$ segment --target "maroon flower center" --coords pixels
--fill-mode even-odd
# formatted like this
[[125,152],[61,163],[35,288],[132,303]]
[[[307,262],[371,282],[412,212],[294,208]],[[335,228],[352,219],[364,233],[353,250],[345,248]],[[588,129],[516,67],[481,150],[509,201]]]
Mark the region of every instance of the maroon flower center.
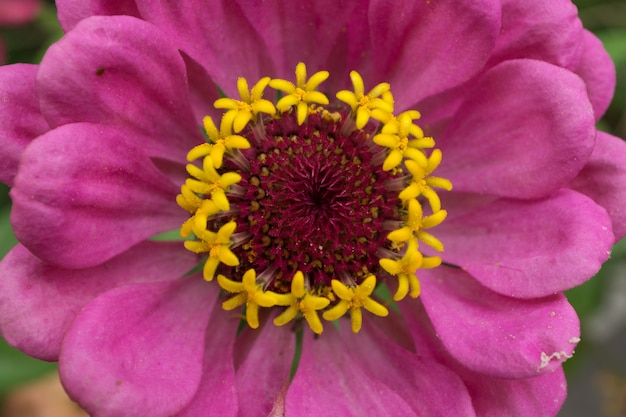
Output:
[[[439,225],[447,215],[433,187],[449,190],[452,186],[448,180],[430,175],[441,162],[441,151],[434,149],[435,141],[413,122],[421,116],[415,109],[393,115],[393,97],[388,83],[380,83],[365,95],[362,78],[354,70],[350,74],[355,91],[341,90],[335,96],[339,100],[330,107],[330,99],[316,88],[330,76],[326,70],[307,77],[305,64],[299,63],[296,68],[296,83],[281,79],[262,78],[250,89],[245,78],[238,78],[237,87],[241,100],[225,97],[214,102],[215,108],[228,110],[222,115],[218,128],[209,115],[203,119],[209,141],[193,148],[187,155],[189,177],[183,185],[176,202],[192,215],[181,226],[181,236],[193,238],[185,242],[185,247],[196,253],[207,253],[202,275],[209,282],[216,277],[221,288],[234,295],[221,304],[228,311],[245,305],[246,322],[255,329],[260,325],[259,308],[286,307],[273,323],[280,326],[302,317],[316,334],[323,330],[318,313],[326,320],[335,320],[349,312],[354,333],[361,329],[362,309],[379,316],[390,314],[384,304],[376,300],[375,286],[392,278],[395,288],[394,300],[419,296],[420,287],[416,272],[419,268],[435,268],[442,262],[439,256],[423,257],[419,241],[441,252],[444,244],[426,230]],[[267,86],[283,92],[275,104],[262,97]]]
[[271,270],[275,278],[268,288],[281,292],[289,292],[289,282],[297,270],[304,272],[314,286],[329,287],[332,279],[345,275],[359,279],[379,270],[377,251],[387,244],[383,220],[394,218],[398,208],[398,193],[389,191],[383,184],[393,175],[382,170],[380,163],[374,164],[376,150],[369,138],[372,132],[357,130],[347,135],[341,133],[340,124],[320,114],[311,114],[303,125],[298,125],[294,116],[272,119],[266,126],[266,134],[258,140],[250,131],[241,132],[255,145],[242,153],[250,163],[249,170],[239,170],[243,180],[238,185],[246,190],[228,197],[236,213],[237,233],[246,233],[250,240],[232,250],[241,261],[240,267],[243,271],[252,268],[258,271]]

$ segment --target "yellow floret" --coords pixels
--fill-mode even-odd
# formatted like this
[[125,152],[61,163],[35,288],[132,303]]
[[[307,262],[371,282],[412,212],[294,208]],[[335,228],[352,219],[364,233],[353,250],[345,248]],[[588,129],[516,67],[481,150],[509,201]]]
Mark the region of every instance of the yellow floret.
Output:
[[412,123],[416,115],[415,112],[409,111],[400,114],[396,117],[391,117],[385,124],[380,133],[374,136],[373,141],[380,146],[389,148],[389,153],[383,164],[383,170],[389,171],[401,164],[403,159],[406,158],[414,160],[423,167],[427,166],[428,160],[421,149],[430,148],[436,145],[432,137],[424,137],[423,132],[420,127]]
[[332,280],[331,284],[334,293],[341,300],[334,306],[322,314],[325,320],[335,320],[341,317],[350,309],[352,329],[353,333],[358,333],[362,326],[362,314],[361,307],[374,314],[383,317],[389,314],[387,308],[370,297],[376,287],[376,277],[370,274],[360,285],[352,286],[348,286],[337,280]]
[[277,295],[277,305],[289,306],[289,307],[274,320],[274,324],[278,326],[285,325],[296,317],[298,313],[301,313],[313,331],[317,334],[321,334],[323,330],[322,324],[318,316],[318,311],[327,307],[331,301],[327,298],[313,295],[305,288],[304,276],[302,272],[298,271],[294,276],[291,283],[291,293],[287,294]]
[[306,78],[307,73],[305,64],[301,62],[296,66],[296,84],[286,80],[280,79],[274,79],[269,82],[271,87],[281,91],[286,94],[276,103],[276,108],[281,112],[285,112],[294,106],[296,106],[298,124],[302,126],[308,114],[310,104],[318,104],[325,105],[329,104],[328,98],[322,93],[315,90],[319,85],[328,78],[330,72],[326,71],[315,72],[308,81]]
[[429,233],[423,230],[429,229],[438,225],[444,221],[447,215],[446,210],[440,210],[429,216],[424,217],[422,208],[420,204],[416,199],[411,199],[408,205],[408,215],[406,221],[402,227],[393,231],[388,234],[387,238],[394,242],[408,242],[414,236],[441,253],[444,249],[443,244],[439,240]]
[[441,264],[441,258],[437,257],[424,257],[418,250],[417,240],[413,237],[408,243],[405,254],[399,259],[384,258],[379,260],[381,267],[392,276],[397,276],[398,280],[398,288],[393,297],[395,301],[400,301],[406,296],[410,289],[410,296],[414,298],[418,297],[420,293],[420,284],[415,274],[418,268],[433,268]]
[[241,132],[250,121],[254,121],[260,112],[273,116],[276,112],[274,105],[268,100],[262,98],[265,88],[269,85],[270,77],[265,77],[260,80],[249,91],[247,80],[242,77],[238,78],[237,87],[241,100],[229,98],[221,98],[216,100],[214,104],[215,108],[228,110],[225,115],[226,120],[233,120],[233,128],[236,134]]
[[442,158],[442,152],[438,149],[434,149],[428,159],[425,167],[412,160],[406,160],[405,165],[407,169],[411,174],[412,178],[408,186],[399,193],[399,199],[406,201],[422,195],[427,199],[433,212],[438,212],[441,208],[441,203],[438,195],[432,188],[440,188],[449,191],[452,189],[452,183],[448,180],[444,178],[431,176],[429,175],[440,165]]
[[236,149],[247,149],[251,146],[248,140],[242,136],[232,134],[232,126],[233,122],[232,117],[223,116],[220,123],[220,129],[219,132],[215,124],[210,116],[205,116],[203,120],[204,125],[207,135],[212,142],[199,145],[191,149],[187,155],[187,160],[191,162],[196,159],[209,155],[213,161],[214,167],[219,169],[222,165],[223,157],[226,152],[232,153]]
[[228,200],[226,196],[226,192],[229,187],[241,181],[241,175],[233,172],[227,172],[221,175],[215,170],[213,161],[211,157],[205,157],[203,164],[203,170],[194,165],[188,164],[186,168],[188,173],[193,177],[186,180],[185,185],[192,191],[196,193],[210,196],[219,210],[228,211],[230,208]]
[[256,279],[256,274],[254,269],[250,269],[244,273],[242,282],[234,281],[222,275],[218,275],[218,282],[221,288],[228,292],[238,294],[233,297],[223,302],[222,307],[226,310],[232,310],[244,304],[246,305],[246,320],[249,326],[255,329],[259,327],[259,322],[258,315],[259,307],[271,307],[275,305],[277,301],[276,294],[270,291],[263,291],[263,284],[257,284]]
[[356,121],[356,127],[361,130],[367,123],[371,117],[380,121],[390,118],[394,110],[393,101],[393,97],[390,93],[390,85],[387,83],[379,83],[365,95],[364,92],[364,86],[362,78],[359,73],[351,70],[350,75],[353,85],[354,91],[344,90],[339,91],[336,96],[339,100],[351,106],[352,114]]
[[193,232],[199,240],[191,241],[185,241],[184,244],[187,249],[195,253],[208,253],[208,257],[203,270],[203,275],[206,281],[211,281],[220,262],[230,266],[235,266],[239,265],[239,261],[235,254],[230,250],[231,243],[231,236],[234,232],[237,226],[235,222],[231,221],[220,228],[217,233],[204,229],[198,227],[197,222],[191,225]]

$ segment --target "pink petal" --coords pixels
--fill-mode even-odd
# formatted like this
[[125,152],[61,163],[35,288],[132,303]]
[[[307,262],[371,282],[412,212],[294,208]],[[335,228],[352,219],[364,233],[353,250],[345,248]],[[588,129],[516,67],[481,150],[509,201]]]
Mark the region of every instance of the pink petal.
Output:
[[100,294],[124,284],[137,282],[171,280],[178,278],[191,269],[197,261],[195,256],[182,248],[181,242],[144,242],[136,246],[100,265],[87,269],[64,269],[46,263],[35,257],[21,245],[14,247],[0,263],[0,274],[4,279],[0,280],[0,332],[9,343],[31,356],[50,361],[57,360],[65,333],[80,310]]
[[[342,346],[361,363],[357,364],[367,372],[368,376],[383,383],[401,396],[418,416],[440,417],[459,416],[473,417],[474,412],[469,394],[464,384],[455,372],[426,356],[421,355],[422,346],[417,346],[418,353],[416,354],[401,347],[383,334],[382,331],[368,321],[365,323],[363,331],[356,335],[346,329],[341,334]],[[453,402],[448,400],[454,398]]]
[[134,0],[91,0],[87,1],[83,0],[57,0],[56,4],[58,11],[58,18],[63,29],[67,32],[74,28],[80,20],[87,18],[91,16],[102,15],[106,16],[121,15],[139,16],[136,5]]
[[491,66],[503,61],[522,58],[529,58],[544,61],[571,70],[577,66],[582,52],[583,32],[582,24],[578,17],[578,11],[575,5],[569,0],[541,0],[530,2],[514,0],[502,0],[502,25],[496,46],[488,65]]
[[[272,77],[292,79],[296,64],[301,61],[306,63],[309,75],[320,70],[328,70],[332,77],[321,86],[322,91],[333,91],[337,88],[349,88],[349,71],[355,69],[362,71],[363,54],[369,53],[353,43],[368,39],[367,5],[363,2],[324,0],[312,2],[288,2],[277,0],[258,2],[246,0],[239,0],[240,8],[251,24],[261,37],[275,67]],[[373,83],[375,80],[365,80]]]
[[352,89],[352,85],[349,81],[349,71],[356,70],[362,75],[366,90],[373,87],[377,79],[384,78],[384,74],[376,74],[374,71],[376,63],[373,57],[372,38],[372,32],[370,26],[369,7],[365,7],[362,1],[354,0],[357,7],[353,8],[344,30],[338,35],[329,55],[326,66],[331,73],[328,84],[324,84],[328,90],[333,92],[342,89]]
[[522,300],[506,297],[493,292],[482,286],[463,271],[446,267],[441,267],[434,270],[425,270],[420,273],[422,288],[421,300],[438,336],[448,352],[462,364],[473,371],[505,379],[527,378],[552,371],[571,356],[580,336],[578,319],[576,313],[562,294],[531,300]]
[[195,275],[186,279],[173,282],[142,283],[117,288],[101,295],[88,305],[76,319],[67,333],[62,347],[59,364],[61,378],[68,393],[88,411],[102,417],[116,417],[126,415],[169,416],[181,410],[194,396],[202,377],[205,332],[217,297],[216,286],[207,284],[201,277]]
[[83,268],[98,265],[152,235],[177,228],[186,219],[186,213],[174,203],[178,189],[157,170],[139,147],[133,144],[138,138],[116,128],[82,123],[62,126],[38,138],[24,152],[11,196],[14,204],[11,218],[17,237],[33,254],[47,262],[68,268]]
[[181,53],[185,63],[189,86],[189,95],[195,118],[198,125],[202,126],[204,116],[209,115],[216,121],[220,120],[221,116],[223,112],[214,108],[213,104],[220,96],[218,89],[209,75],[203,67],[192,58],[185,53]]
[[214,1],[210,5],[204,0],[162,0],[156,8],[152,0],[136,0],[137,6],[143,18],[154,24],[179,48],[189,55],[209,71],[215,83],[229,96],[236,94],[237,77],[246,77],[254,83],[262,77],[274,73],[265,46],[237,3],[229,0]]
[[[541,297],[571,288],[584,282],[594,275],[608,257],[610,248],[614,241],[610,219],[604,209],[582,194],[564,189],[547,199],[535,201],[498,200],[457,217],[453,215],[438,227],[436,236],[443,241],[446,249],[442,259],[466,270],[485,286],[504,295],[521,298]],[[454,214],[454,207],[447,208]]]
[[[315,340],[312,332],[306,332],[303,342],[302,353],[296,374],[288,390],[286,398],[286,417],[327,416],[398,416],[417,416],[405,399],[384,383],[374,374],[369,372],[368,367],[355,357],[344,343],[338,331],[330,325],[325,327],[323,336]],[[350,331],[346,327],[342,331]]]
[[593,149],[595,134],[595,123],[592,109],[588,100],[585,86],[577,76],[561,68],[542,62],[530,60],[516,60],[502,63],[489,71],[476,83],[474,92],[468,96],[454,117],[445,133],[437,141],[443,152],[443,162],[436,174],[451,179],[456,191],[473,192],[519,198],[537,198],[545,196],[566,184],[581,170]]
[[[583,29],[575,6],[568,0],[542,0],[529,3],[515,0],[502,1],[502,23],[496,45],[484,70],[506,60],[529,58],[547,62],[573,71],[580,61],[583,50]],[[431,127],[436,122],[451,116],[453,111],[458,108],[460,99],[471,90],[472,80],[460,87],[431,97],[415,106],[422,114],[421,124]]]
[[448,354],[446,348],[442,344],[424,307],[421,296],[417,299],[408,299],[398,305],[406,325],[408,331],[412,338],[414,345],[418,347],[417,349],[419,356],[423,357],[441,364],[446,364],[453,367],[460,365]]
[[553,371],[537,377],[509,380],[494,378],[472,372],[460,372],[472,397],[477,417],[490,417],[494,416],[502,417],[537,416],[553,417],[557,415],[567,395],[566,382],[562,367],[558,367]]
[[267,417],[285,417],[285,404],[286,396],[288,385],[284,385],[279,392],[274,402],[273,407]]
[[425,99],[414,105],[410,106],[410,108],[418,110],[422,116],[416,123],[424,128],[427,135],[433,136],[437,142],[439,148],[441,137],[450,120],[461,106],[469,93],[473,92],[476,81],[480,78],[479,74],[472,79],[460,85]]
[[240,320],[232,318],[232,313],[224,311],[217,302],[206,330],[203,372],[199,387],[193,399],[176,417],[218,416],[223,417],[234,417],[238,416],[237,391],[233,358],[233,345],[235,341],[235,336]]
[[35,78],[38,67],[34,65],[17,64],[6,66],[0,66],[0,126],[0,181],[12,186],[21,154],[26,146],[36,137],[49,130],[48,124],[43,118],[39,109],[39,105],[35,90]]
[[500,2],[493,0],[473,0],[403,1],[373,0],[369,7],[370,27],[373,51],[372,59],[375,64],[376,82],[387,81],[391,83],[397,108],[404,109],[427,97],[441,92],[460,84],[475,75],[485,64],[493,48],[500,29]]
[[37,79],[42,111],[51,126],[55,127],[74,122],[87,122],[120,126],[135,131],[146,139],[142,145],[149,155],[180,161],[184,160],[187,151],[204,140],[191,108],[184,62],[175,46],[154,26],[138,19],[125,16],[94,17],[83,20],[78,26],[50,48],[42,61]]
[[[522,379],[502,379],[489,376],[482,373],[472,371],[464,367],[452,357],[441,343],[441,340],[428,317],[420,298],[415,301],[404,302],[399,304],[412,336],[421,356],[437,363],[447,366],[461,377],[468,389],[477,416],[481,417],[554,416],[561,406],[566,394],[566,388],[562,369],[559,365],[552,371],[540,375]],[[485,339],[482,343],[488,347],[492,339]]]
[[572,183],[571,187],[590,197],[597,203],[606,209],[611,218],[616,242],[626,235],[626,187],[622,186],[626,183],[626,143],[621,139],[599,131],[597,137],[595,148],[587,164]]
[[239,399],[239,415],[249,417],[265,417],[271,412],[274,402],[284,385],[289,383],[290,374],[295,348],[295,333],[288,327],[277,327],[268,320],[261,329],[255,330],[246,329],[238,338],[237,345],[244,345],[251,344],[250,349],[243,354],[245,358],[237,371],[237,384]]
[[593,33],[584,30],[584,48],[582,57],[578,66],[575,71],[585,81],[590,101],[594,109],[596,121],[600,119],[607,109],[612,100],[616,84],[616,74],[615,65],[600,40]]

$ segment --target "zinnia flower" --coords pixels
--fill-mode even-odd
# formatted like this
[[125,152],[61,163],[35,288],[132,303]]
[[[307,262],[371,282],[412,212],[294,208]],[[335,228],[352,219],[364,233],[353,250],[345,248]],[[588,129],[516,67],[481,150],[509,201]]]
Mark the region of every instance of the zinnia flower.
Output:
[[94,416],[555,416],[567,390],[561,364],[572,355],[580,336],[578,317],[561,292],[582,283],[597,272],[614,242],[626,233],[626,147],[622,141],[594,129],[612,97],[615,73],[601,42],[583,28],[570,1],[461,0],[389,1],[84,1],[57,1],[65,36],[49,49],[39,66],[17,65],[0,68],[1,110],[0,179],[12,187],[12,223],[20,243],[0,263],[0,331],[11,344],[37,358],[59,361],[60,376],[69,394]]

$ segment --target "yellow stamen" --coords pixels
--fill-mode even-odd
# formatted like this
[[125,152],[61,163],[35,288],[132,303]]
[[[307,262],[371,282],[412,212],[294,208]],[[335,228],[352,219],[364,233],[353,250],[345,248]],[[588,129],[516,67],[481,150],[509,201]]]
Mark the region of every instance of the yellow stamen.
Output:
[[270,86],[287,94],[279,100],[275,107],[281,112],[287,112],[291,107],[296,106],[298,124],[302,125],[307,117],[310,104],[318,104],[325,105],[329,104],[328,98],[322,93],[315,90],[319,85],[329,77],[329,71],[321,71],[312,75],[308,81],[306,79],[306,67],[304,63],[300,62],[296,68],[296,85],[289,81],[281,79],[274,79],[269,82]]
[[420,285],[415,273],[418,268],[433,268],[441,264],[441,258],[437,257],[423,257],[418,250],[418,241],[414,238],[409,240],[405,254],[398,260],[386,258],[380,259],[379,263],[384,270],[393,276],[397,276],[398,280],[398,288],[393,297],[395,301],[399,301],[406,297],[410,287],[410,297],[417,298],[420,293]]
[[275,305],[277,301],[276,294],[270,291],[263,291],[263,284],[256,284],[256,274],[254,269],[250,269],[243,274],[242,282],[234,281],[220,274],[217,277],[220,287],[228,292],[238,294],[222,303],[222,307],[226,310],[232,310],[244,304],[246,305],[246,320],[249,326],[255,329],[259,327],[259,322],[258,315],[259,307],[271,307]]
[[377,120],[382,121],[390,117],[394,110],[393,99],[389,90],[391,86],[387,83],[379,83],[365,95],[364,92],[364,86],[362,78],[359,73],[351,70],[350,75],[354,89],[354,91],[344,90],[339,91],[336,96],[339,100],[346,103],[351,107],[353,116],[356,120],[356,127],[361,130],[367,123],[371,117]]
[[296,317],[300,311],[312,330],[317,334],[321,334],[323,330],[323,326],[317,314],[318,310],[326,308],[330,302],[328,298],[312,295],[305,287],[303,272],[298,271],[294,276],[291,283],[291,293],[277,295],[277,304],[289,307],[275,319],[274,324],[278,326],[285,325]]
[[210,155],[215,168],[221,168],[223,160],[223,156],[225,152],[231,153],[236,149],[246,149],[250,148],[250,144],[247,139],[242,136],[232,134],[233,117],[231,113],[230,117],[223,116],[220,123],[220,129],[219,131],[210,116],[205,116],[203,121],[206,132],[209,138],[212,142],[211,144],[205,143],[195,147],[187,154],[187,158],[190,162],[200,157]]
[[408,205],[408,216],[404,226],[389,233],[387,238],[394,242],[406,242],[415,237],[441,253],[444,249],[442,242],[429,233],[425,232],[424,229],[429,229],[438,225],[445,220],[447,214],[446,210],[440,210],[429,216],[423,217],[423,211],[420,204],[416,199],[411,199]]
[[429,176],[439,165],[443,156],[439,149],[434,149],[428,159],[426,167],[421,166],[413,160],[405,160],[405,166],[412,176],[411,181],[407,187],[400,192],[399,198],[404,201],[410,200],[422,195],[427,199],[433,212],[438,212],[441,208],[441,203],[438,195],[432,188],[441,188],[450,191],[452,188],[452,183],[448,180],[444,178]]
[[235,266],[239,265],[239,261],[235,254],[230,250],[231,240],[231,236],[237,227],[236,222],[232,221],[222,226],[217,233],[198,227],[197,221],[192,224],[192,231],[199,240],[191,241],[185,241],[184,244],[187,249],[195,253],[203,253],[208,252],[208,257],[203,270],[203,275],[206,281],[211,281],[220,262],[230,266]]
[[411,121],[409,128],[412,135],[418,138],[424,137],[423,130],[419,126],[412,123],[413,120],[417,120],[421,118],[421,114],[416,110],[408,110],[401,113],[397,116],[387,113],[380,113],[381,117],[381,122],[385,125],[395,125],[398,130],[400,127],[400,120],[407,118]]
[[332,280],[331,284],[334,292],[340,300],[335,306],[323,313],[323,318],[327,320],[335,320],[341,317],[349,310],[351,315],[352,332],[358,333],[362,326],[362,314],[361,307],[374,314],[383,317],[389,314],[387,308],[370,297],[374,290],[376,285],[376,277],[370,274],[361,284],[350,288],[338,280]]
[[214,167],[212,157],[205,157],[203,163],[203,170],[194,165],[188,164],[186,168],[188,173],[196,179],[186,179],[185,185],[192,191],[199,194],[210,195],[219,210],[228,211],[230,208],[228,200],[226,196],[226,190],[231,186],[241,181],[241,175],[233,172],[227,172],[222,175],[219,174]]
[[197,228],[201,229],[205,228],[209,217],[215,215],[220,211],[212,200],[202,200],[198,197],[184,184],[181,188],[182,193],[177,197],[177,202],[184,208],[179,201],[179,197],[182,202],[186,195],[193,195],[200,200],[199,205],[194,210],[190,210],[193,214],[190,218],[185,221],[181,227],[180,232],[181,237],[186,238],[192,234],[194,229],[194,225],[198,224]]
[[262,98],[264,90],[268,85],[270,81],[270,77],[264,77],[255,84],[251,90],[248,90],[248,84],[246,78],[238,78],[237,86],[241,100],[237,100],[229,98],[221,98],[215,101],[214,106],[219,109],[227,109],[225,116],[228,120],[232,119],[235,133],[241,132],[250,121],[256,119],[259,113],[264,113],[273,116],[276,112],[274,105],[268,100]]
[[427,167],[428,161],[421,149],[433,147],[435,143],[432,137],[423,137],[423,132],[420,127],[412,123],[416,115],[415,112],[410,111],[402,113],[394,118],[390,118],[383,127],[380,133],[374,136],[373,141],[378,145],[389,148],[390,151],[383,164],[383,170],[388,171],[399,166],[404,157],[414,160],[423,167]]
[[179,206],[193,214],[197,211],[199,207],[203,204],[204,199],[200,198],[186,186],[184,184],[181,188],[181,194],[177,195],[176,200]]
[[[401,190],[397,195],[406,211],[396,210],[383,220],[383,225],[398,224],[387,236],[390,241],[387,258],[379,259],[380,277],[390,275],[397,278],[398,288],[393,297],[397,302],[409,295],[415,299],[420,293],[420,283],[415,274],[417,269],[433,268],[442,264],[439,256],[424,257],[418,248],[422,242],[441,252],[444,244],[427,231],[445,220],[447,214],[434,188],[449,190],[453,187],[449,180],[431,175],[442,162],[441,151],[423,152],[435,144],[414,121],[420,118],[420,112],[409,110],[394,116],[394,100],[388,83],[379,83],[366,94],[362,77],[356,70],[350,73],[353,89],[339,91],[335,96],[351,108],[351,116],[343,117],[346,108],[328,108],[329,100],[318,88],[329,76],[328,71],[319,71],[308,78],[305,64],[297,63],[294,82],[264,77],[250,88],[246,78],[237,79],[238,99],[225,97],[214,101],[214,107],[225,110],[219,122],[219,131],[211,116],[203,119],[208,141],[188,151],[187,178],[176,198],[178,205],[191,214],[179,229],[182,237],[194,236],[183,244],[191,252],[207,254],[202,275],[209,282],[217,275],[220,287],[233,295],[221,304],[227,311],[245,305],[245,318],[251,328],[259,328],[259,307],[285,306],[284,310],[273,320],[278,327],[303,317],[314,333],[321,334],[324,330],[319,314],[326,320],[335,320],[350,312],[352,332],[358,333],[362,327],[363,308],[374,315],[388,316],[388,309],[372,297],[378,277],[367,273],[372,265],[362,265],[363,274],[352,278],[342,275],[343,282],[334,278],[335,266],[331,256],[328,267],[316,258],[312,266],[324,269],[325,278],[313,285],[301,270],[295,273],[287,293],[284,268],[273,266],[257,279],[255,267],[269,260],[272,266],[276,255],[286,259],[289,268],[298,268],[299,260],[291,258],[291,249],[281,249],[281,232],[260,224],[269,215],[263,205],[268,189],[261,187],[267,174],[277,164],[264,166],[259,172],[253,161],[263,164],[269,156],[260,151],[238,152],[272,139],[281,140],[281,134],[265,134],[283,125],[291,127],[293,117],[301,126],[308,118],[322,121],[341,130],[335,133],[347,137],[355,134],[354,129],[361,129],[360,135],[388,149],[370,153],[375,162],[384,159],[382,170],[391,171],[391,181],[382,185],[384,195]],[[275,105],[262,97],[267,86],[283,92],[282,97]],[[323,142],[315,142],[323,132],[306,137],[308,147],[318,152],[324,151]],[[372,173],[371,183],[364,182],[368,196],[360,200],[361,206],[370,203],[376,180]],[[234,281],[216,272],[220,264],[233,267]],[[225,154],[238,167],[230,172],[222,166]],[[336,261],[357,262],[355,255],[342,256],[335,252]],[[427,200],[433,213],[424,217],[423,206]],[[285,157],[290,158],[300,148],[286,148]],[[295,143],[301,138],[299,133],[293,131],[288,138]],[[245,209],[246,200],[253,190],[255,200]],[[381,129],[369,124],[371,118],[383,124]],[[260,245],[250,235],[262,233]],[[249,184],[235,185],[248,176]],[[355,155],[353,164],[359,165],[363,162]],[[366,237],[359,237],[359,244],[368,243]],[[381,212],[371,210],[372,219]],[[288,120],[278,120],[289,112]],[[280,292],[266,291],[268,287]],[[326,249],[316,245],[320,252]],[[271,256],[266,258],[266,249]]]

